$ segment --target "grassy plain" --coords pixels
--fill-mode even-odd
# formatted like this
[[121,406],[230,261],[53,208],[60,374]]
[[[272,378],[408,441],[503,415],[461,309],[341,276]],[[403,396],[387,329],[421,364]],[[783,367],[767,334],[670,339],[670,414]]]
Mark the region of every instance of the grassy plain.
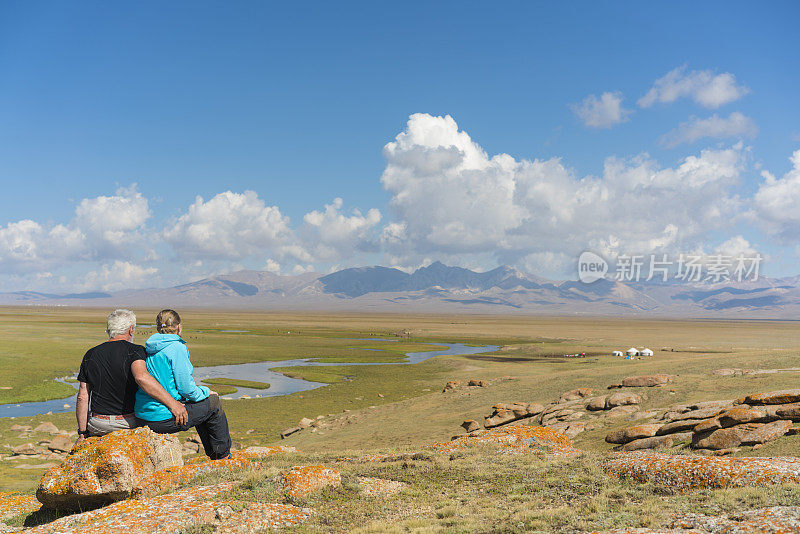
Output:
[[[285,461],[297,464],[341,455],[388,450],[414,450],[461,433],[460,423],[466,419],[482,420],[495,402],[548,402],[576,386],[602,389],[628,375],[664,372],[679,375],[672,387],[648,389],[644,409],[656,409],[680,402],[732,398],[755,392],[799,386],[800,372],[720,378],[711,371],[725,367],[774,369],[800,367],[800,323],[785,321],[703,321],[495,316],[352,315],[297,313],[248,313],[184,311],[185,336],[195,366],[313,358],[332,363],[401,361],[404,352],[436,349],[423,343],[499,344],[502,349],[490,354],[438,357],[416,365],[291,367],[275,370],[330,385],[293,395],[224,402],[234,440],[244,445],[277,443],[280,431],[295,425],[300,418],[325,415],[326,428],[300,432],[282,442],[304,452]],[[358,526],[365,532],[405,530],[481,530],[478,525],[506,525],[508,530],[570,530],[596,526],[660,524],[666,505],[698,511],[731,509],[744,503],[800,504],[800,491],[793,486],[768,490],[736,490],[667,497],[656,489],[610,481],[599,474],[599,457],[611,448],[601,439],[611,429],[631,423],[612,420],[607,426],[578,435],[575,445],[588,452],[574,464],[553,464],[537,458],[491,458],[470,453],[453,458],[403,464],[357,465],[344,468],[345,475],[381,476],[410,482],[411,488],[400,498],[369,507],[346,486],[340,490],[327,490],[313,499],[332,504],[306,528],[337,531]],[[74,373],[86,348],[103,340],[105,310],[37,308],[0,308],[0,388],[0,403],[40,400],[72,392],[68,387],[51,379]],[[14,468],[22,462],[0,461],[0,490],[30,490],[43,470]],[[35,424],[46,419],[65,429],[75,428],[72,414],[0,420],[1,443],[15,445],[31,439],[8,431],[12,423]],[[800,436],[792,436],[741,454],[798,455]],[[609,354],[633,346],[652,348],[656,356],[647,360],[622,361]],[[472,378],[490,381],[489,387],[441,393],[446,381]],[[266,472],[249,477],[252,495],[271,491]],[[141,323],[148,323],[156,310],[139,311]],[[564,359],[561,355],[585,351],[585,359]],[[391,338],[397,342],[362,341],[357,338]],[[142,343],[152,330],[141,329],[136,339]],[[569,519],[568,509],[582,512],[577,519]],[[408,330],[410,337],[394,336]],[[516,380],[498,380],[511,374]]]

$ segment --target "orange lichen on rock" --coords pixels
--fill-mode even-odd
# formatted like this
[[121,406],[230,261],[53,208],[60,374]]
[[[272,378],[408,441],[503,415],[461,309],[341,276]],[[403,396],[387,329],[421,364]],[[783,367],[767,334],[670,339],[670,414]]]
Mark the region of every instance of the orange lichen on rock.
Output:
[[297,466],[282,475],[281,480],[281,486],[283,491],[287,496],[297,498],[303,497],[313,492],[328,486],[332,486],[336,487],[341,485],[341,475],[337,470],[320,465],[312,465],[310,466]]
[[721,488],[751,486],[767,486],[786,483],[800,483],[800,458],[788,457],[762,458],[704,457],[660,454],[656,453],[619,453],[612,456],[605,464],[605,471],[609,476],[641,482],[651,482],[662,487],[667,487],[680,492],[704,488]]
[[242,451],[234,451],[230,459],[216,460],[211,460],[206,457],[195,458],[182,466],[168,468],[158,471],[147,477],[143,478],[134,490],[133,495],[140,497],[171,490],[186,482],[197,475],[214,471],[241,469],[250,466],[254,460],[275,454],[295,451],[295,447],[279,446],[271,447],[251,447]]
[[141,480],[158,470],[183,464],[180,443],[175,437],[157,434],[145,427],[132,430],[120,430],[102,437],[86,439],[75,446],[65,461],[47,471],[40,482],[37,492],[37,499],[47,507],[65,509],[84,509],[105,504],[129,497]]
[[41,507],[41,503],[32,495],[23,495],[14,493],[0,492],[0,520],[10,518],[18,515],[35,511]]
[[288,527],[303,521],[313,514],[311,510],[286,504],[252,503],[233,501],[214,501],[216,495],[233,487],[234,483],[225,483],[213,486],[186,488],[174,493],[143,499],[125,500],[100,509],[64,517],[26,531],[31,534],[60,534],[79,533],[84,534],[161,533],[176,532],[196,524],[212,523],[215,532],[224,534],[231,533],[256,532],[272,528]]
[[482,432],[476,432],[466,436],[462,436],[445,443],[439,443],[432,445],[433,449],[439,452],[451,452],[458,449],[477,446],[499,444],[508,452],[533,452],[537,450],[547,449],[547,453],[554,456],[567,456],[577,454],[581,452],[574,447],[571,440],[561,432],[546,427],[514,425],[516,426],[506,426]]

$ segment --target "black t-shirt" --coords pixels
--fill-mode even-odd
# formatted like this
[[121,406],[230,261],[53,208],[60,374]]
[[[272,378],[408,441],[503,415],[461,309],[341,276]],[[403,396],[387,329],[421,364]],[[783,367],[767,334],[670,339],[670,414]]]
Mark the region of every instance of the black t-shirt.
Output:
[[144,347],[122,340],[105,342],[87,351],[81,364],[77,380],[88,384],[90,395],[90,412],[106,415],[122,415],[134,413],[135,394],[138,388],[131,371],[131,364],[138,359],[144,360],[147,356]]

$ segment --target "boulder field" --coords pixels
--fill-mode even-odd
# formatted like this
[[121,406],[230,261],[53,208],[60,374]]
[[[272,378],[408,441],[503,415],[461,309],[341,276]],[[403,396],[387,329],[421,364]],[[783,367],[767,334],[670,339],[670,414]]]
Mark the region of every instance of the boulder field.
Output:
[[668,441],[654,441],[653,437],[672,438],[676,446],[689,441],[689,447],[699,454],[730,454],[745,446],[757,448],[765,443],[773,441],[785,435],[790,435],[800,432],[792,423],[800,420],[800,388],[755,394],[734,400],[719,400],[670,406],[655,418],[653,422],[645,425],[637,425],[609,433],[605,439],[608,443],[620,445],[620,450],[632,450],[654,448],[669,448]]

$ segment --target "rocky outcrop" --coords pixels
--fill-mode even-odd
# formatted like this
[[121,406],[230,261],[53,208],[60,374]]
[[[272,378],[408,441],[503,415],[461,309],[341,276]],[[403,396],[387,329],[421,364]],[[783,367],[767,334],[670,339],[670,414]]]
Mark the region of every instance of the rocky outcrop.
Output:
[[103,437],[89,438],[77,444],[63,463],[46,472],[39,485],[36,495],[38,500],[48,508],[71,510],[86,509],[106,504],[129,497],[142,479],[162,469],[183,465],[180,442],[177,438],[167,435],[156,434],[145,426],[134,430],[117,431]]
[[657,453],[631,452],[633,453],[615,453],[604,465],[604,470],[610,476],[622,479],[629,479],[641,483],[650,482],[657,486],[671,489],[679,492],[697,489],[711,489],[750,486],[768,486],[779,484],[800,482],[800,458],[787,457],[773,458],[702,457],[690,455],[676,455]]
[[790,390],[785,390],[775,391],[750,395],[738,401],[739,404],[756,405],[764,405],[787,404],[800,402],[800,389],[792,389]]
[[22,495],[14,493],[0,492],[0,521],[19,515],[32,512],[40,508],[41,504],[33,495]]
[[615,431],[608,434],[605,439],[606,443],[619,444],[624,444],[636,440],[655,436],[661,425],[659,424],[644,424],[630,427]]
[[[729,454],[741,446],[757,446],[798,431],[792,428],[791,420],[800,419],[800,403],[778,404],[769,404],[780,400],[791,401],[795,399],[794,389],[746,396],[738,401],[725,400],[700,402],[695,404],[671,406],[657,419],[661,421],[654,436],[673,436],[675,442],[680,443],[686,440],[677,438],[680,433],[691,432],[691,447],[700,453]],[[631,441],[638,427],[632,427],[611,432],[605,440],[611,443],[623,445]],[[747,399],[765,404],[750,405],[742,402]]]
[[655,436],[653,437],[648,437],[634,440],[628,442],[621,447],[621,450],[626,451],[649,450],[655,450],[668,449],[672,447],[674,442],[672,436]]
[[568,391],[562,394],[559,400],[562,402],[576,400],[588,397],[594,392],[594,388],[579,388]]
[[780,420],[765,424],[745,434],[742,438],[741,445],[748,445],[752,446],[769,442],[787,434],[792,425],[790,421]]
[[260,532],[280,528],[286,528],[306,520],[313,514],[312,510],[291,505],[256,502],[236,501],[216,497],[229,491],[237,484],[231,482],[211,486],[189,487],[172,493],[145,498],[125,500],[96,510],[62,517],[51,522],[25,531],[30,534],[133,533],[163,534],[188,531],[200,525],[207,525],[210,531],[230,533]]
[[150,475],[142,478],[131,494],[136,497],[150,496],[167,491],[171,491],[198,475],[206,473],[226,471],[250,467],[260,459],[274,454],[295,452],[295,447],[279,446],[271,446],[267,447],[250,447],[240,451],[234,451],[231,458],[222,460],[210,460],[205,456],[192,459],[180,467],[171,467],[157,471]]
[[747,424],[729,428],[722,428],[708,432],[694,432],[692,442],[692,448],[699,449],[724,450],[735,448],[742,444],[743,437],[752,431],[757,429],[759,425],[754,423]]
[[613,407],[628,405],[637,405],[641,403],[642,397],[633,393],[625,392],[617,392],[608,397],[606,401],[606,409],[615,408]]
[[484,426],[488,429],[515,421],[532,417],[541,413],[545,409],[541,404],[519,402],[515,403],[499,403],[492,406],[493,412],[490,416],[485,418]]
[[312,466],[295,467],[281,476],[280,483],[281,490],[287,497],[294,498],[302,498],[309,494],[329,486],[336,487],[341,486],[341,475],[337,470],[320,465],[310,465]]

